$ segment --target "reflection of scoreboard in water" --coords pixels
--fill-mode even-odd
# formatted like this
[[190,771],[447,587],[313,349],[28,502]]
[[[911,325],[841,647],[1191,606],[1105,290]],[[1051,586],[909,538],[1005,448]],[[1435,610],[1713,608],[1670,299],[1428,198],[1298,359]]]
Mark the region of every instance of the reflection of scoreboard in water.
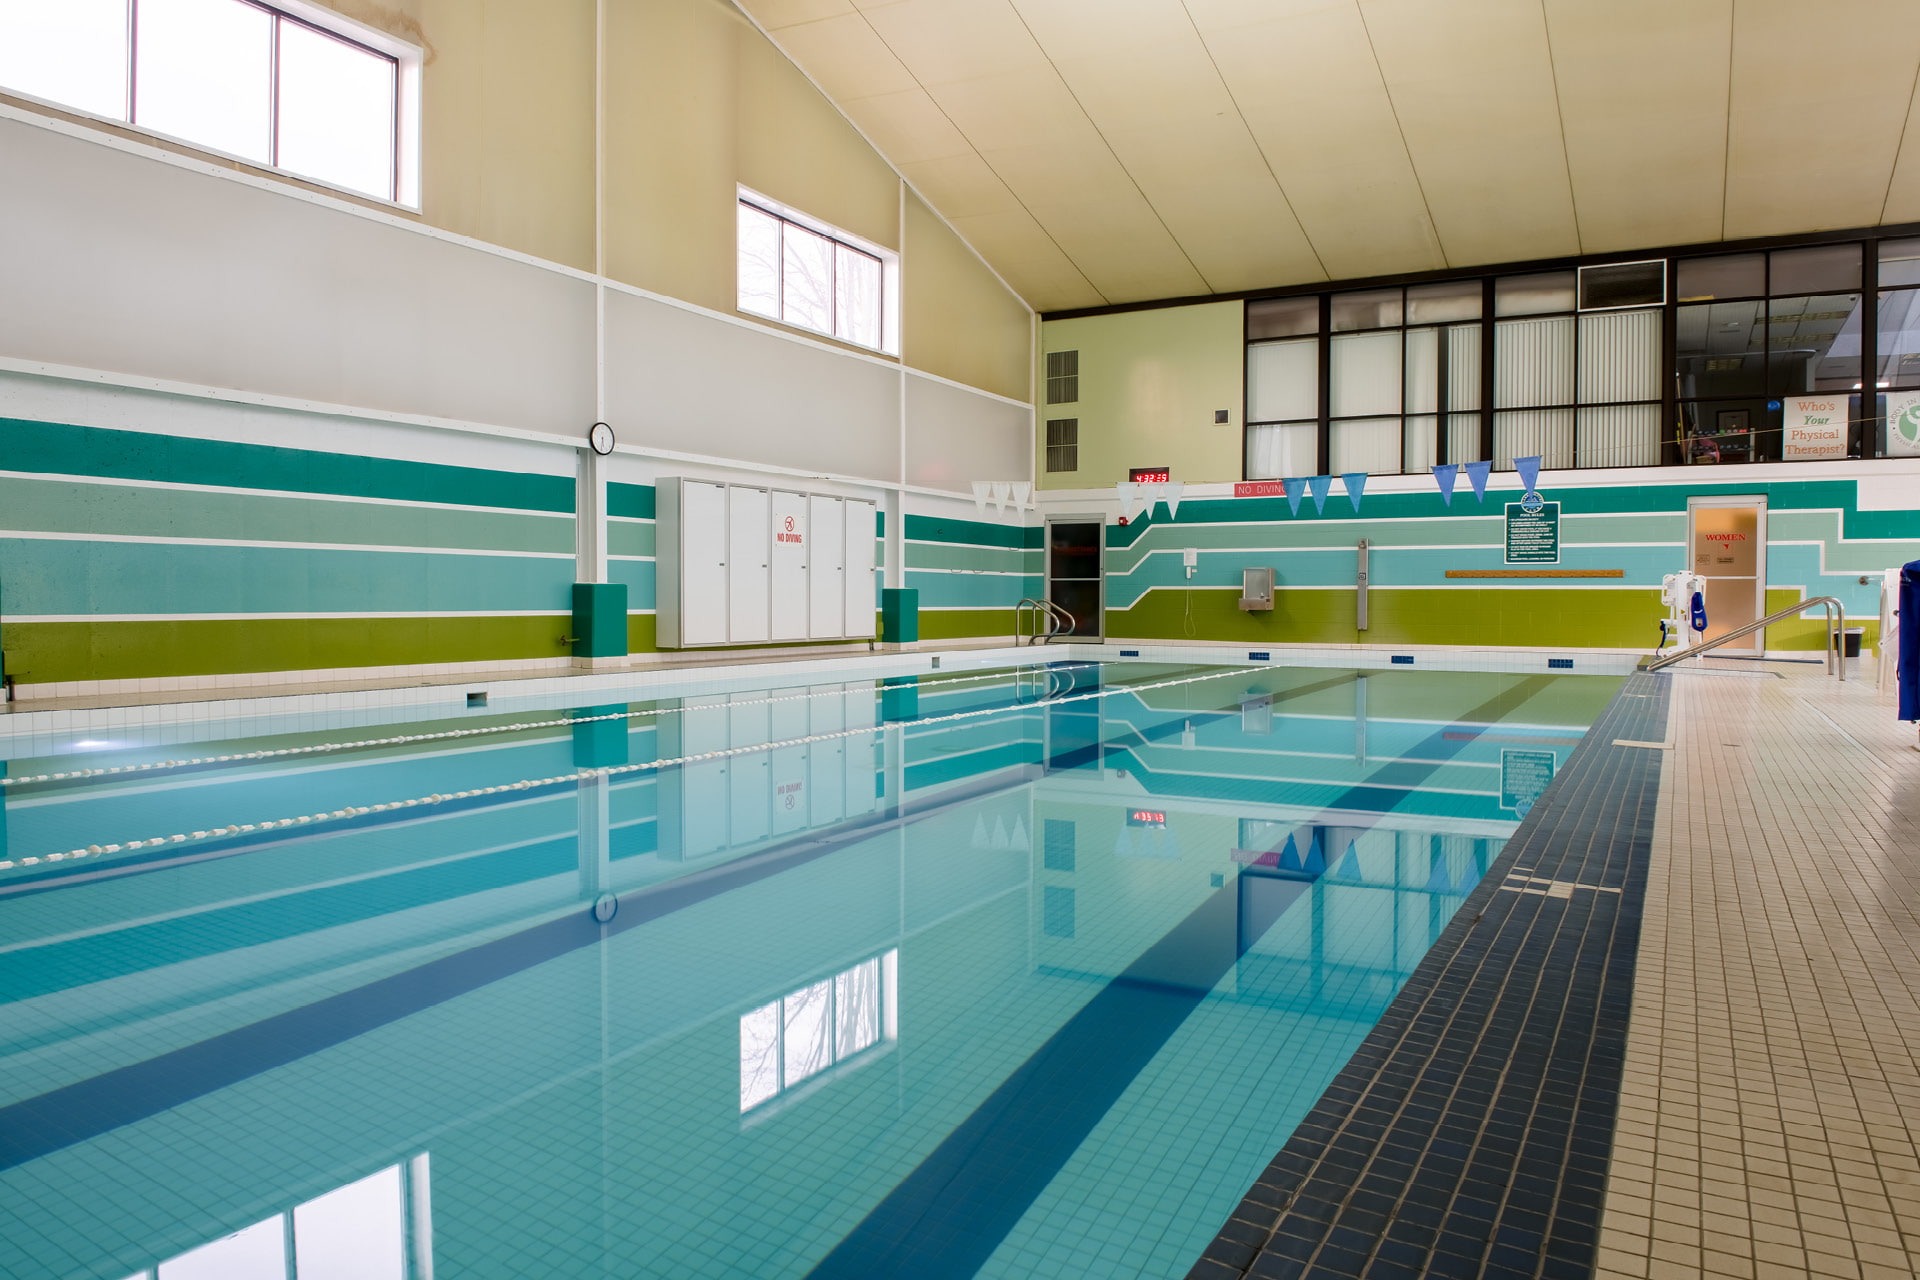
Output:
[[[864,681],[831,693],[814,686],[809,697],[785,698],[763,691],[686,698],[681,713],[660,717],[660,755],[667,759],[733,750],[738,752],[661,769],[658,780],[660,858],[671,860],[698,858],[873,814],[879,806],[876,755],[878,712],[873,682]],[[740,750],[774,743],[789,744],[766,749]]]

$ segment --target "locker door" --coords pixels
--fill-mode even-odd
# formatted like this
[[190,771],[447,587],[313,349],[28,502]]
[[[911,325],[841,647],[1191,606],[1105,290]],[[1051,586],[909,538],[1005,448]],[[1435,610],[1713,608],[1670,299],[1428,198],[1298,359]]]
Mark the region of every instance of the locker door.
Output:
[[874,557],[876,537],[876,506],[870,502],[849,500],[844,503],[845,523],[844,557],[845,561],[844,635],[855,638],[869,638],[875,635],[877,600],[874,584]]
[[808,516],[806,495],[775,490],[771,495],[772,548],[770,558],[771,570],[771,608],[769,638],[776,641],[803,640],[808,637],[807,562],[811,547],[807,536]]
[[727,583],[728,587],[728,640],[733,643],[765,642],[769,637],[769,583],[771,542],[769,535],[769,493],[764,490],[734,486],[728,489]]
[[[731,756],[731,845],[737,846],[764,840],[770,832],[769,753],[763,751]],[[739,700],[731,708],[731,742],[733,746],[745,746],[769,741],[769,706],[760,692],[738,695]]]
[[[843,815],[846,784],[847,738],[836,738],[809,744],[809,787],[813,826],[819,826],[840,821]],[[819,696],[811,700],[810,713],[811,731],[816,734],[836,733],[846,728],[846,705],[843,693],[836,690],[821,690]]]
[[845,634],[844,601],[845,587],[843,502],[837,498],[811,494],[808,499],[813,544],[809,558],[809,636],[816,639],[841,637]]
[[683,481],[681,501],[681,642],[685,646],[725,643],[727,637],[726,486],[696,481]]

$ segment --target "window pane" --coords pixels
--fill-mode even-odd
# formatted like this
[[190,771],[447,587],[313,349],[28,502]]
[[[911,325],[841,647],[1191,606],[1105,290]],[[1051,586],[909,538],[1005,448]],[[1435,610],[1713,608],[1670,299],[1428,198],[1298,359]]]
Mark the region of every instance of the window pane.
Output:
[[738,306],[740,310],[776,319],[780,318],[779,295],[780,267],[780,221],[771,214],[743,202],[738,204]]
[[786,997],[783,1002],[783,1049],[784,1087],[789,1088],[829,1066],[833,1062],[831,1013],[833,981],[829,979],[812,985]]
[[1858,294],[1776,298],[1768,305],[1769,391],[1784,394],[1827,391],[1851,391],[1861,379],[1861,318]]
[[1879,384],[1899,387],[1920,385],[1920,290],[1896,290],[1881,294],[1878,311],[1878,336],[1880,351],[1876,374]]
[[780,1039],[780,1001],[775,1001],[742,1016],[740,1020],[740,1108],[743,1112],[779,1093]]
[[1766,349],[1764,302],[1721,302],[1678,306],[1676,321],[1676,361],[1680,394],[1683,398],[1763,395],[1765,390],[1764,356]]
[[1666,300],[1666,264],[1664,260],[1645,260],[1636,262],[1607,264],[1578,268],[1580,303],[1581,309],[1598,309],[1663,304]]
[[1582,403],[1657,399],[1661,395],[1660,312],[1652,309],[1580,316],[1578,385]]
[[833,315],[832,298],[833,244],[831,240],[791,223],[783,225],[784,264],[783,269],[783,319],[790,323],[824,332],[831,332]]
[[205,146],[262,163],[270,162],[270,119],[272,15],[236,0],[141,0],[138,10],[135,123]]
[[1481,443],[1482,418],[1478,413],[1450,414],[1447,423],[1447,457],[1450,462],[1478,461],[1483,459]]
[[880,264],[876,259],[847,246],[836,244],[835,335],[847,341],[878,348],[880,339],[881,275]]
[[1331,459],[1329,471],[1334,474],[1362,471],[1372,474],[1393,474],[1400,470],[1402,452],[1399,418],[1334,421],[1331,425]]
[[[1777,424],[1769,436],[1755,436],[1768,425],[1760,419],[1760,406],[1750,401],[1727,402],[1683,402],[1679,407],[1683,432],[1684,461],[1692,465],[1752,461],[1761,450],[1755,447],[1758,440],[1777,439]],[[1777,445],[1770,452],[1777,454]]]
[[1330,391],[1331,413],[1337,416],[1398,413],[1401,409],[1402,344],[1400,331],[1340,335],[1332,338]]
[[1573,310],[1575,298],[1575,274],[1572,270],[1501,278],[1495,282],[1495,315],[1526,315]]
[[1405,408],[1408,412],[1431,413],[1438,408],[1439,329],[1410,329],[1405,332],[1405,364],[1404,387]]
[[1832,291],[1858,290],[1861,282],[1861,245],[1855,243],[1776,251],[1770,255],[1769,293],[1775,296]]
[[1248,419],[1255,422],[1309,417],[1318,414],[1318,338],[1306,338],[1247,347]]
[[1704,301],[1719,298],[1763,296],[1765,292],[1765,260],[1763,254],[1753,253],[1679,260],[1676,266],[1676,298],[1681,301]]
[[277,1216],[163,1262],[158,1269],[159,1280],[284,1280],[286,1273],[284,1219]]
[[1334,295],[1331,306],[1331,323],[1334,330],[1357,330],[1397,326],[1402,323],[1402,291],[1395,288]]
[[384,198],[393,198],[395,129],[395,64],[387,58],[293,22],[281,20],[277,166],[344,187]]
[[1659,460],[1659,440],[1660,406],[1652,404],[1579,409],[1576,466],[1584,468],[1656,465]]
[[1448,408],[1455,410],[1479,409],[1481,405],[1481,372],[1482,330],[1479,324],[1449,326],[1446,335],[1448,375]]
[[25,94],[44,98],[103,116],[126,119],[128,0],[0,0],[0,85]]
[[1443,322],[1479,318],[1482,308],[1482,285],[1480,279],[1408,287],[1406,294],[1407,324]]
[[402,1183],[399,1166],[394,1166],[300,1205],[294,1211],[294,1239],[298,1280],[405,1280],[407,1245],[405,1236]]
[[1553,318],[1497,322],[1495,342],[1495,407],[1570,404],[1574,398],[1573,357],[1574,320],[1570,315]]
[[1920,239],[1883,240],[1878,247],[1879,269],[1879,283],[1882,287],[1920,284]]
[[1317,463],[1318,443],[1317,423],[1299,423],[1255,426],[1248,429],[1247,474],[1249,479],[1275,479],[1320,474]]
[[1437,448],[1438,421],[1434,416],[1405,418],[1403,428],[1403,450],[1402,471],[1411,474],[1425,473],[1438,461]]
[[1250,340],[1318,333],[1319,325],[1319,301],[1317,297],[1310,296],[1249,302],[1247,306],[1247,336]]
[[845,1058],[877,1042],[880,1035],[880,967],[877,957],[838,975],[835,980],[836,1038],[836,1058]]
[[1543,469],[1569,468],[1573,461],[1573,410],[1569,408],[1495,413],[1495,468],[1511,471],[1514,457],[1541,456]]

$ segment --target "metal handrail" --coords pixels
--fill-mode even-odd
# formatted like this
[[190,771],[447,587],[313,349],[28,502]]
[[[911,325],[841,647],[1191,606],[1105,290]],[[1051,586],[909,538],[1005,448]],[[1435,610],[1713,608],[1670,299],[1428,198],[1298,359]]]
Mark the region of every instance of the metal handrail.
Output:
[[1651,672],[1673,665],[1690,656],[1699,656],[1710,650],[1752,634],[1771,624],[1789,619],[1815,606],[1823,607],[1828,625],[1827,668],[1841,681],[1845,681],[1844,638],[1845,615],[1843,604],[1833,597],[1824,596],[1805,599],[1742,627],[1700,644],[1682,649],[1663,657],[1657,657],[1646,665],[1644,670]]
[[[1015,613],[1015,644],[1034,645],[1049,642],[1064,630],[1069,631],[1076,625],[1072,614],[1050,600],[1027,597],[1017,603]],[[1033,611],[1034,623],[1031,633],[1021,624],[1027,610]]]

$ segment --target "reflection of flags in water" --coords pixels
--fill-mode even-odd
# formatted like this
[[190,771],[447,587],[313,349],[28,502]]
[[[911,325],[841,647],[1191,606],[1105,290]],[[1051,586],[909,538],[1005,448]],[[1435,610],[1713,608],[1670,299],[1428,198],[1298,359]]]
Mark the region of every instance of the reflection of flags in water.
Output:
[[1329,874],[1328,879],[1337,881],[1358,883],[1364,880],[1357,848],[1357,841],[1350,841],[1340,860]]
[[994,815],[991,828],[988,827],[986,814],[977,814],[970,839],[970,848],[977,850],[1007,850],[1030,851],[1030,837],[1021,817],[1016,814],[1010,828],[1004,815]]

